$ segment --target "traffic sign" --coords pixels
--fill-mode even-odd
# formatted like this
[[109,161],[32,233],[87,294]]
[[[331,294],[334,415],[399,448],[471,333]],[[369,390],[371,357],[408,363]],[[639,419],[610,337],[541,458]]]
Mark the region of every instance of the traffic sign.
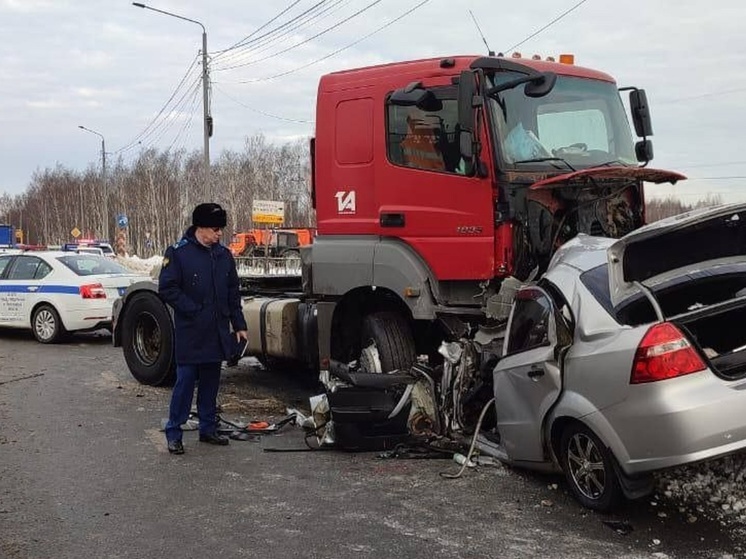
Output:
[[117,223],[120,228],[124,228],[128,226],[128,217],[124,214],[119,214],[117,217]]
[[77,238],[81,235],[81,231],[76,227],[75,227],[71,230],[70,234],[75,238]]
[[255,223],[259,223],[281,225],[284,223],[284,202],[264,200],[258,200],[254,199],[252,206],[252,221]]

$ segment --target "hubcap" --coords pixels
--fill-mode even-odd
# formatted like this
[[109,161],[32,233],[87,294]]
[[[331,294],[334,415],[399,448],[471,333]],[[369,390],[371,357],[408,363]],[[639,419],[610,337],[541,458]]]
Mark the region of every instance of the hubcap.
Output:
[[157,360],[161,350],[161,336],[159,327],[157,321],[153,315],[149,313],[141,313],[138,317],[134,335],[135,349],[138,359],[147,366],[153,365]]
[[56,321],[54,316],[48,309],[42,309],[36,316],[34,327],[38,337],[44,340],[48,340],[52,338],[56,330]]
[[606,483],[606,472],[601,451],[591,438],[582,433],[576,433],[569,442],[567,450],[567,460],[570,473],[575,484],[582,494],[589,499],[595,500],[600,498],[604,491]]
[[371,341],[371,343],[366,347],[362,349],[360,359],[360,366],[362,370],[371,373],[382,373],[383,371],[379,352],[375,343]]

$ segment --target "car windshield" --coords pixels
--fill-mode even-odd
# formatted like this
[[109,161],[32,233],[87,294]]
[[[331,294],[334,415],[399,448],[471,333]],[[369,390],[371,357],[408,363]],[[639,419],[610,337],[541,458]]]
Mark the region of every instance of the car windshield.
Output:
[[57,259],[79,276],[85,276],[103,274],[130,274],[131,272],[119,264],[103,256],[92,254],[74,254],[76,255],[62,256]]
[[[558,76],[555,86],[549,94],[539,98],[525,96],[523,85],[494,94],[491,98],[490,105],[501,158],[505,166],[517,169],[559,167],[585,168],[605,164],[637,165],[633,141],[624,107],[615,85],[609,82],[564,76]],[[521,76],[512,72],[499,72],[490,77],[494,86]]]

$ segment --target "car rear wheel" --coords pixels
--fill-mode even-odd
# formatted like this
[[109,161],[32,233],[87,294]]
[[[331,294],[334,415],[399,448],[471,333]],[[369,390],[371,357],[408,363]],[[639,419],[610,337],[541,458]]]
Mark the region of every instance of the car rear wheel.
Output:
[[169,311],[156,295],[148,293],[142,293],[134,296],[133,300],[123,309],[122,330],[122,345],[126,363],[132,374],[140,383],[153,386],[171,385],[175,379],[174,336],[172,321]]
[[574,423],[567,426],[563,433],[561,440],[561,454],[562,466],[571,489],[575,496],[585,507],[601,511],[608,511],[614,508],[622,498],[622,493],[619,481],[615,470],[614,459],[611,453],[598,437],[587,427],[579,423]]
[[66,333],[58,312],[50,305],[44,305],[37,307],[34,311],[32,317],[32,330],[35,337],[38,342],[46,344],[56,343],[61,340]]

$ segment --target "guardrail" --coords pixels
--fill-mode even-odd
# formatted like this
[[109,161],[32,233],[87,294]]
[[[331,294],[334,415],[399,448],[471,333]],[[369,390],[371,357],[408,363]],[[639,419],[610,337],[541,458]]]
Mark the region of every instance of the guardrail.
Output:
[[235,260],[239,277],[294,276],[301,277],[301,262],[299,258],[269,257],[236,257]]

